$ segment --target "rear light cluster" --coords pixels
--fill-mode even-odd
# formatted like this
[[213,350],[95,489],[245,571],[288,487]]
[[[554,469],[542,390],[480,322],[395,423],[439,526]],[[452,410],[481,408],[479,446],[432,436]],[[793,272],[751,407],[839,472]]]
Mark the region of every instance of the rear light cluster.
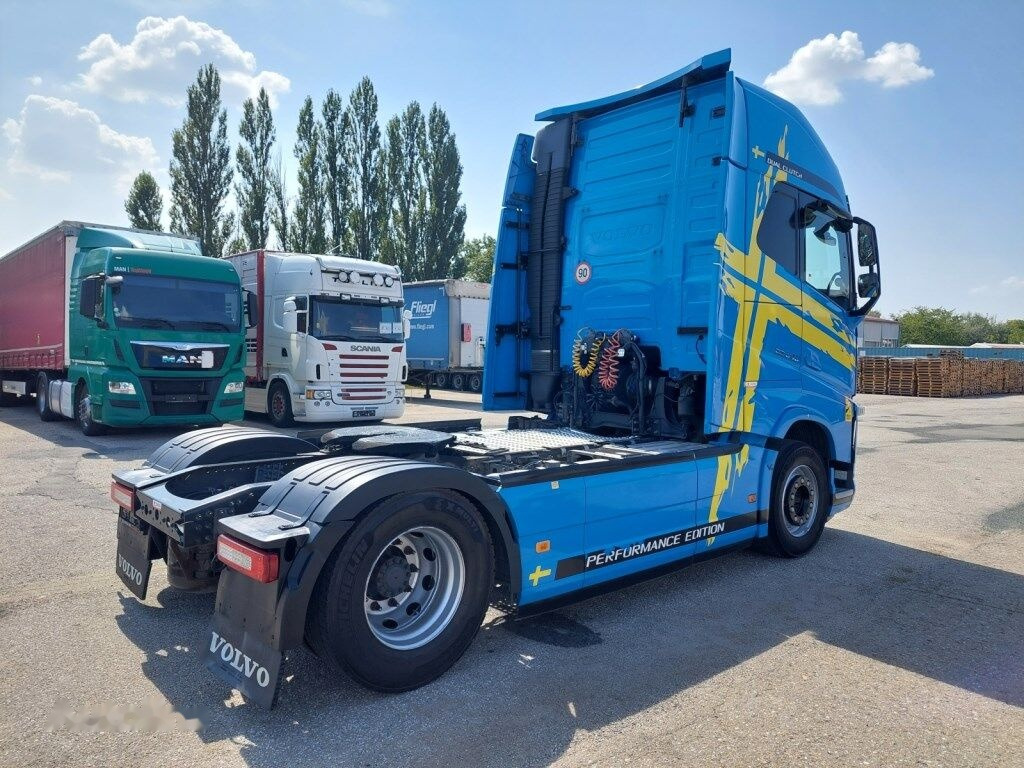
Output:
[[222,533],[217,540],[217,557],[226,566],[261,583],[270,583],[277,579],[279,572],[279,557],[277,553],[268,552],[248,545]]
[[111,484],[110,495],[111,500],[127,511],[134,511],[136,504],[136,499],[134,490],[115,481]]

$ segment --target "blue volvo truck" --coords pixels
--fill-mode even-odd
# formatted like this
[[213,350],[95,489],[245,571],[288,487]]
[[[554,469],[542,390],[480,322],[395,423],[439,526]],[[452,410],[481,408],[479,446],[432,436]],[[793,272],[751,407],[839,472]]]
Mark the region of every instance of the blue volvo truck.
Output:
[[506,429],[484,429],[476,422],[345,427],[313,439],[232,427],[195,431],[164,444],[140,469],[115,473],[111,494],[119,509],[117,570],[126,586],[144,600],[151,564],[171,546],[192,556],[176,559],[178,586],[217,586],[216,608],[204,654],[207,667],[258,705],[274,703],[285,652],[303,645],[362,684],[385,692],[412,689],[439,676],[458,660],[473,639],[490,604],[519,617],[754,544],[791,558],[811,550],[829,518],[854,499],[857,411],[854,405],[855,328],[880,295],[877,241],[871,225],[853,215],[842,180],[823,143],[796,107],[731,73],[729,52],[722,50],[639,89],[539,113],[544,128],[515,140],[499,224],[484,380],[484,408],[535,412],[511,417]]

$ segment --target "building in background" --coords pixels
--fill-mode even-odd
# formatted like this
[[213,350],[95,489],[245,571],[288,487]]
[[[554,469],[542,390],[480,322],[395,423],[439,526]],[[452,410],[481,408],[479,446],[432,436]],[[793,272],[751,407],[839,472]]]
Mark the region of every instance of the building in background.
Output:
[[868,316],[864,318],[858,330],[857,341],[858,348],[873,347],[897,347],[899,343],[899,323],[895,320]]

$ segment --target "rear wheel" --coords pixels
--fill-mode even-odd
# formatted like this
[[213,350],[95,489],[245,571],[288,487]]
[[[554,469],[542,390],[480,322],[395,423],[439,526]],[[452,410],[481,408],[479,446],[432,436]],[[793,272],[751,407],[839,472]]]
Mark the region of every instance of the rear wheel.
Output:
[[482,376],[479,374],[472,374],[469,378],[469,390],[475,393],[479,393],[482,389]]
[[52,421],[57,418],[57,414],[50,408],[49,399],[49,378],[45,372],[41,372],[37,375],[36,382],[36,405],[37,411],[42,421]]
[[442,675],[461,657],[478,631],[487,608],[493,577],[493,549],[487,528],[473,504],[458,493],[440,490],[397,495],[370,511],[326,563],[312,597],[306,638],[316,653],[348,673],[355,681],[379,691],[396,692],[419,687]]
[[92,405],[87,385],[83,382],[76,387],[75,402],[75,413],[80,428],[83,434],[87,436],[97,436],[102,434],[106,431],[104,425],[94,419]]
[[447,373],[440,372],[433,375],[433,382],[435,387],[443,389],[447,387],[448,383],[448,377]]
[[452,389],[457,390],[463,390],[465,387],[465,376],[461,373],[454,373],[451,380]]
[[780,452],[775,463],[769,519],[769,549],[777,554],[788,557],[798,557],[811,550],[819,539],[826,521],[831,503],[831,498],[825,466],[819,454],[807,444],[791,441]]
[[285,383],[280,380],[272,384],[268,393],[268,415],[273,425],[280,428],[291,426],[293,422],[293,415],[289,390]]

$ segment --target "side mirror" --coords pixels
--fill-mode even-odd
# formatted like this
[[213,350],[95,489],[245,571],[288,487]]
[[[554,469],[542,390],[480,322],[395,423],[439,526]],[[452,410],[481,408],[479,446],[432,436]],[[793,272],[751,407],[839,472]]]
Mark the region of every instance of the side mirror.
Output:
[[297,332],[297,306],[294,299],[288,299],[284,301],[283,310],[283,325],[286,332],[293,334]]
[[124,280],[124,275],[113,275],[105,278],[105,284],[113,288],[119,287],[123,284]]
[[858,260],[861,267],[870,267],[875,266],[878,262],[878,248],[875,227],[868,222],[862,219],[857,218],[853,219],[857,226],[857,240]]
[[103,276],[93,276],[82,280],[79,293],[79,313],[83,316],[94,320],[102,324],[104,320],[104,293],[102,287]]
[[877,299],[880,294],[880,281],[878,273],[870,272],[858,276],[858,296],[865,299]]
[[411,322],[412,314],[411,310],[405,309],[402,314],[403,334],[405,339],[408,339],[411,335]]
[[260,320],[258,301],[256,294],[251,291],[245,290],[245,297],[246,328],[255,328],[258,324]]

